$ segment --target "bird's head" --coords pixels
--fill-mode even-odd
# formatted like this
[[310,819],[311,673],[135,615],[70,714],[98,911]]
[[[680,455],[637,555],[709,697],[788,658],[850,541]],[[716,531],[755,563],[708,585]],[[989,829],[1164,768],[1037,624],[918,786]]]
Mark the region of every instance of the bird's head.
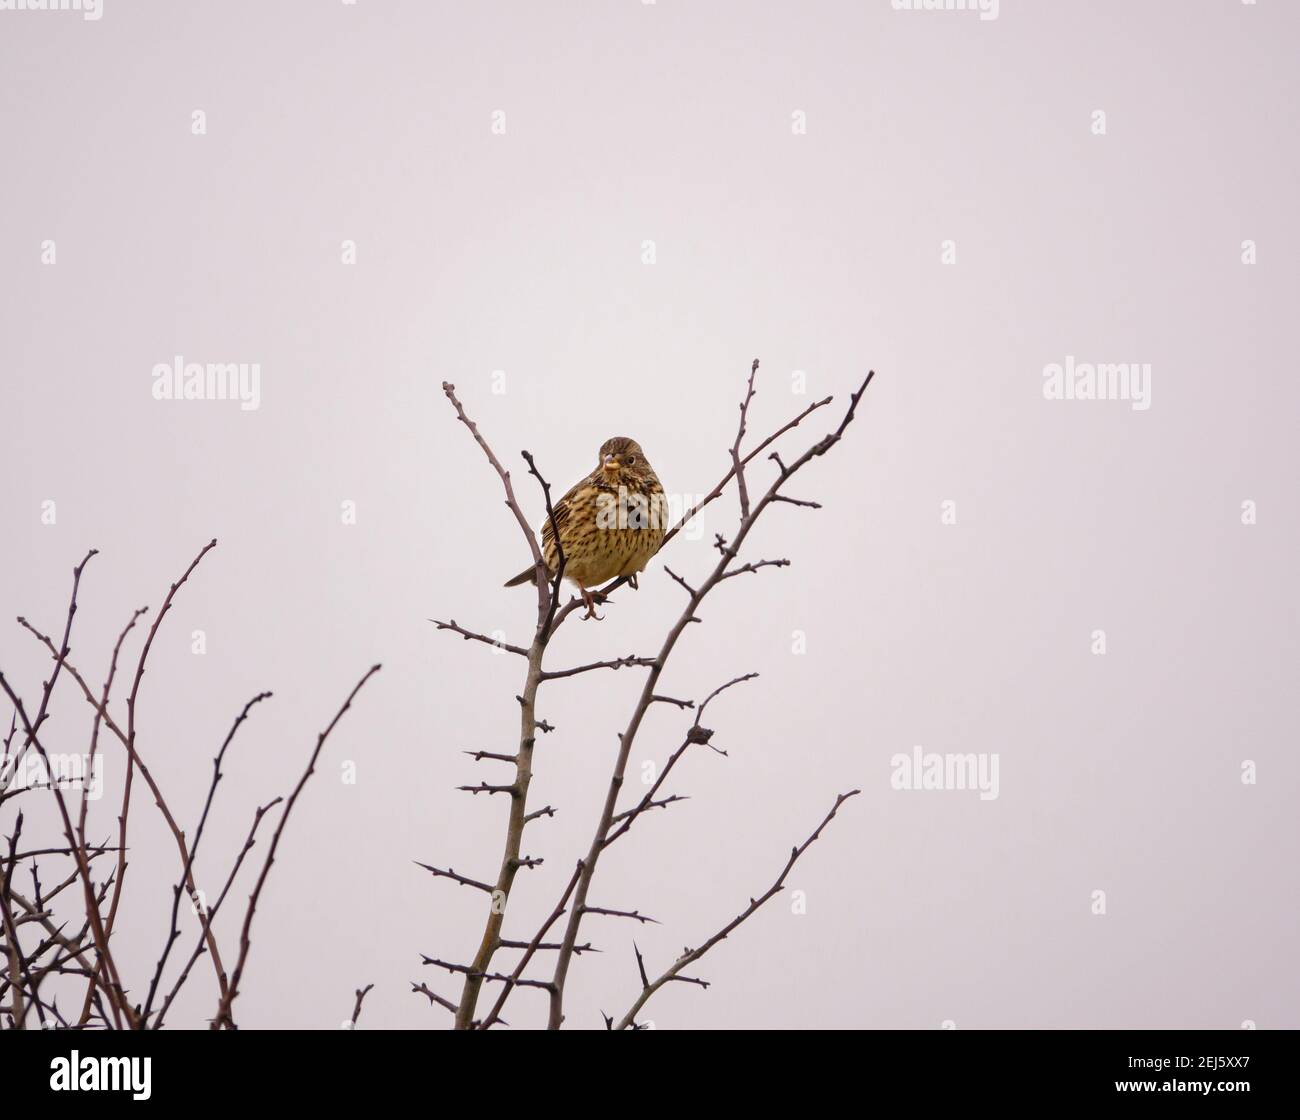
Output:
[[639,444],[628,437],[614,437],[605,441],[599,450],[598,471],[604,481],[612,485],[623,485],[634,488],[658,480]]

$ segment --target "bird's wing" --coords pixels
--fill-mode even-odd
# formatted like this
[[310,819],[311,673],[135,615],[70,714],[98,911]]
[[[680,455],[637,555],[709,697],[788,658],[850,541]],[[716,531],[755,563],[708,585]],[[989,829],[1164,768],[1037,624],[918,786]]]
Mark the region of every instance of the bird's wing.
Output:
[[[571,514],[574,498],[585,488],[591,485],[593,479],[589,477],[583,479],[576,484],[557,502],[553,505],[554,525],[562,534]],[[552,519],[549,515],[545,520],[542,527],[542,542],[544,548],[552,543],[554,535],[552,525]]]

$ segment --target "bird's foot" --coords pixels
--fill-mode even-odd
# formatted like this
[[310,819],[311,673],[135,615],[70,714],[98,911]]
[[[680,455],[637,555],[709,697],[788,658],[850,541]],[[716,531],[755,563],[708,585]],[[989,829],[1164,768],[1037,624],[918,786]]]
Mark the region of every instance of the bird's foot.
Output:
[[604,596],[597,593],[595,595],[585,588],[581,588],[582,597],[587,609],[583,617],[584,620],[593,619],[598,621],[603,620],[604,616],[596,612],[596,603],[604,601]]

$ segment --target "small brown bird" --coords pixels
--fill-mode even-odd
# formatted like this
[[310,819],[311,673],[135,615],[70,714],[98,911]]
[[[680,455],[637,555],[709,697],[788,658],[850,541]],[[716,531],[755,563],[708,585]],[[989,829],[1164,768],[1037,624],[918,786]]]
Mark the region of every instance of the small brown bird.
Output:
[[[586,618],[595,617],[595,602],[588,589],[620,576],[635,577],[658,550],[666,531],[667,509],[663,488],[638,443],[628,437],[613,437],[601,446],[595,471],[572,487],[552,508],[565,563],[564,577],[576,583],[587,606]],[[559,563],[551,520],[549,516],[542,527],[542,550],[548,568],[554,573]],[[508,587],[534,582],[536,567],[531,565],[504,585]]]

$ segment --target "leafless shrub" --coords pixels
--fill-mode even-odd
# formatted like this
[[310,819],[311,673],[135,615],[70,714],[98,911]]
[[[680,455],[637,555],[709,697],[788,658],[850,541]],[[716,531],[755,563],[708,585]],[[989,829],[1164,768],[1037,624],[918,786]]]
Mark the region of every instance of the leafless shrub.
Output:
[[[716,535],[713,567],[693,584],[670,568],[664,569],[686,594],[686,602],[655,654],[631,655],[556,669],[544,663],[551,639],[582,602],[574,597],[562,603],[563,554],[558,555],[556,573],[548,573],[532,530],[518,502],[510,474],[467,413],[451,384],[443,383],[444,393],[501,480],[507,505],[530,547],[538,572],[535,630],[529,647],[506,645],[450,620],[433,620],[440,630],[505,650],[525,660],[523,688],[519,695],[520,727],[516,753],[470,752],[476,760],[512,765],[513,780],[459,787],[474,794],[500,795],[508,800],[504,852],[497,874],[491,882],[421,863],[433,876],[485,893],[490,899],[479,946],[468,964],[425,956],[424,963],[462,978],[459,998],[444,997],[422,982],[412,988],[452,1014],[457,1029],[487,1029],[499,1023],[508,1000],[521,986],[545,990],[549,999],[548,1027],[558,1029],[565,1020],[565,990],[573,958],[592,946],[578,943],[584,918],[599,914],[642,923],[654,920],[639,912],[594,905],[590,892],[604,850],[626,835],[643,812],[667,808],[683,798],[678,794],[660,795],[667,777],[691,747],[709,747],[713,731],[701,723],[709,703],[724,690],[752,678],[750,673],[722,684],[698,702],[661,694],[656,690],[670,658],[689,625],[700,622],[700,607],[716,586],[736,576],[790,564],[786,558],[740,560],[742,547],[758,519],[775,504],[817,510],[818,503],[786,494],[787,485],[805,465],[837,447],[874,375],[870,372],[853,394],[837,426],[787,463],[775,449],[767,454],[776,471],[765,489],[751,490],[753,460],[832,401],[830,397],[816,401],[749,450],[744,449],[759,362],[754,360],[740,406],[738,427],[729,451],[732,466],[714,488],[666,533],[661,553],[686,523],[735,484],[739,517],[729,539]],[[533,775],[536,736],[552,728],[538,717],[538,694],[546,682],[607,669],[646,670],[644,683],[622,731],[602,809],[587,851],[578,860],[558,901],[530,937],[509,939],[502,935],[516,873],[539,862],[522,854],[523,835],[529,822],[555,811],[551,806],[529,811],[528,794]],[[774,882],[727,925],[685,952],[652,980],[639,949],[634,949],[642,992],[621,1017],[604,1016],[608,1028],[637,1027],[636,1017],[650,997],[668,982],[685,982],[707,987],[707,981],[683,973],[782,889],[789,871],[855,790],[839,795],[827,815],[803,843],[793,848]],[[619,803],[630,753],[647,712],[656,702],[695,712],[695,717],[652,787],[643,797],[620,810]],[[555,527],[550,488],[528,450],[521,457],[542,490],[548,516]],[[479,1008],[484,983],[500,985],[486,1013]],[[627,580],[621,577],[602,588],[596,597],[604,601]],[[495,964],[503,950],[520,954],[509,969]],[[546,966],[532,967],[539,954],[546,954]]]
[[[176,595],[217,541],[207,543],[168,592],[142,643],[131,681],[124,720],[109,711],[124,645],[148,608],[135,611],[116,640],[103,685],[97,692],[69,656],[82,576],[94,549],[75,567],[67,616],[58,642],[23,617],[17,622],[47,649],[54,664],[33,709],[1,671],[0,687],[13,709],[0,760],[0,812],[15,810],[0,864],[0,1027],[159,1029],[201,956],[206,954],[214,973],[217,996],[211,1027],[235,1029],[233,1009],[250,951],[254,914],[287,822],[331,732],[379,665],[363,675],[318,739],[292,792],[255,808],[245,841],[235,854],[219,895],[209,906],[195,885],[194,868],[229,747],[254,707],[270,697],[269,691],[254,695],[238,714],[215,755],[206,798],[192,834],[183,831],[143,754],[137,731],[137,704],[150,650]],[[179,870],[173,886],[168,925],[153,971],[134,985],[118,969],[116,924],[128,874],[128,836],[137,774],[174,839]],[[103,731],[119,745],[127,759],[115,834],[92,844],[86,831],[91,784],[85,771],[77,782],[65,781],[41,738],[58,683],[67,677],[94,713],[85,757],[92,771]],[[274,830],[245,908],[233,971],[229,972],[212,926],[255,843],[264,817],[276,810]],[[24,807],[54,810],[61,839],[50,847],[23,847]],[[180,905],[184,895],[199,923],[199,934],[192,947],[171,958],[180,936]],[[34,783],[15,780],[33,751],[49,781]],[[82,992],[75,1005],[59,1007],[59,995]],[[52,864],[59,869],[50,886],[41,873]],[[358,991],[354,1018],[365,992]]]
[[[156,636],[175,599],[216,541],[206,544],[167,593],[141,643],[122,713],[112,707],[126,644],[149,612],[136,609],[116,639],[102,685],[96,689],[71,658],[71,640],[83,575],[94,549],[74,569],[68,610],[57,640],[23,617],[17,621],[48,652],[53,666],[33,703],[0,671],[0,688],[13,710],[0,754],[0,981],[0,1028],[160,1029],[202,956],[207,956],[214,983],[213,1029],[236,1029],[234,1010],[251,950],[255,915],[286,826],[332,732],[379,666],[366,670],[318,737],[291,792],[254,808],[245,839],[231,858],[220,892],[210,906],[195,885],[195,866],[228,754],[241,727],[271,694],[261,691],[244,704],[215,753],[207,793],[192,831],[184,831],[148,764],[136,727],[141,684]],[[819,503],[785,493],[800,469],[838,446],[874,374],[869,373],[853,394],[837,426],[786,463],[773,445],[832,402],[817,400],[747,451],[745,444],[759,363],[754,361],[746,384],[728,470],[714,488],[666,532],[664,549],[696,514],[735,486],[739,514],[730,538],[715,536],[711,569],[692,581],[664,566],[687,600],[655,651],[560,667],[545,663],[550,641],[583,602],[562,593],[564,555],[551,575],[514,492],[512,478],[446,382],[443,391],[500,479],[508,506],[530,548],[538,573],[535,629],[528,648],[505,644],[449,619],[435,624],[451,635],[504,650],[525,662],[516,752],[467,751],[476,761],[513,767],[512,779],[459,787],[507,803],[504,852],[494,880],[420,863],[433,877],[489,896],[482,936],[469,964],[425,956],[424,963],[461,978],[460,995],[453,1000],[422,981],[411,988],[450,1013],[457,1029],[487,1029],[502,1022],[506,1004],[521,987],[544,990],[549,1001],[548,1026],[557,1030],[565,1020],[565,991],[573,959],[594,947],[579,940],[584,919],[599,915],[644,924],[655,920],[641,911],[598,905],[591,894],[603,851],[627,835],[644,813],[667,809],[685,798],[665,786],[688,751],[715,748],[705,715],[718,695],[757,676],[750,672],[718,685],[698,700],[658,692],[668,662],[689,626],[701,622],[701,604],[725,580],[789,565],[788,558],[741,559],[742,548],[758,519],[778,503],[815,511]],[[621,733],[596,828],[556,902],[527,937],[504,935],[516,875],[542,862],[521,849],[526,826],[557,811],[528,805],[537,736],[555,729],[537,713],[542,685],[605,670],[645,671],[645,679]],[[126,977],[119,966],[117,923],[128,875],[131,809],[143,785],[174,841],[177,868],[159,953],[147,976]],[[104,737],[126,759],[115,833],[93,841],[88,831],[89,782],[61,782],[42,733],[61,682],[60,693],[79,692],[91,714],[86,756],[92,770]],[[603,1016],[610,1029],[638,1028],[637,1017],[654,993],[674,981],[708,988],[708,981],[686,972],[783,888],[790,870],[857,790],[841,793],[810,835],[790,850],[773,881],[722,927],[652,976],[634,942],[641,992],[621,1016]],[[647,713],[656,703],[694,714],[677,747],[643,797],[619,804],[630,754]],[[238,942],[223,949],[213,928],[270,814],[274,820],[244,907]],[[50,812],[59,837],[51,845],[23,844],[27,809]],[[199,922],[193,944],[179,949],[183,897]],[[43,784],[14,780],[33,751],[49,781]],[[550,488],[528,450],[523,453],[528,472],[539,484],[554,529]],[[755,486],[754,461],[765,452],[775,471],[766,486]],[[355,1024],[371,984],[357,989],[349,1026]],[[604,602],[628,580],[620,578],[595,593]],[[482,996],[484,984],[496,985],[490,1005]],[[505,952],[515,956],[509,967],[497,963]]]

